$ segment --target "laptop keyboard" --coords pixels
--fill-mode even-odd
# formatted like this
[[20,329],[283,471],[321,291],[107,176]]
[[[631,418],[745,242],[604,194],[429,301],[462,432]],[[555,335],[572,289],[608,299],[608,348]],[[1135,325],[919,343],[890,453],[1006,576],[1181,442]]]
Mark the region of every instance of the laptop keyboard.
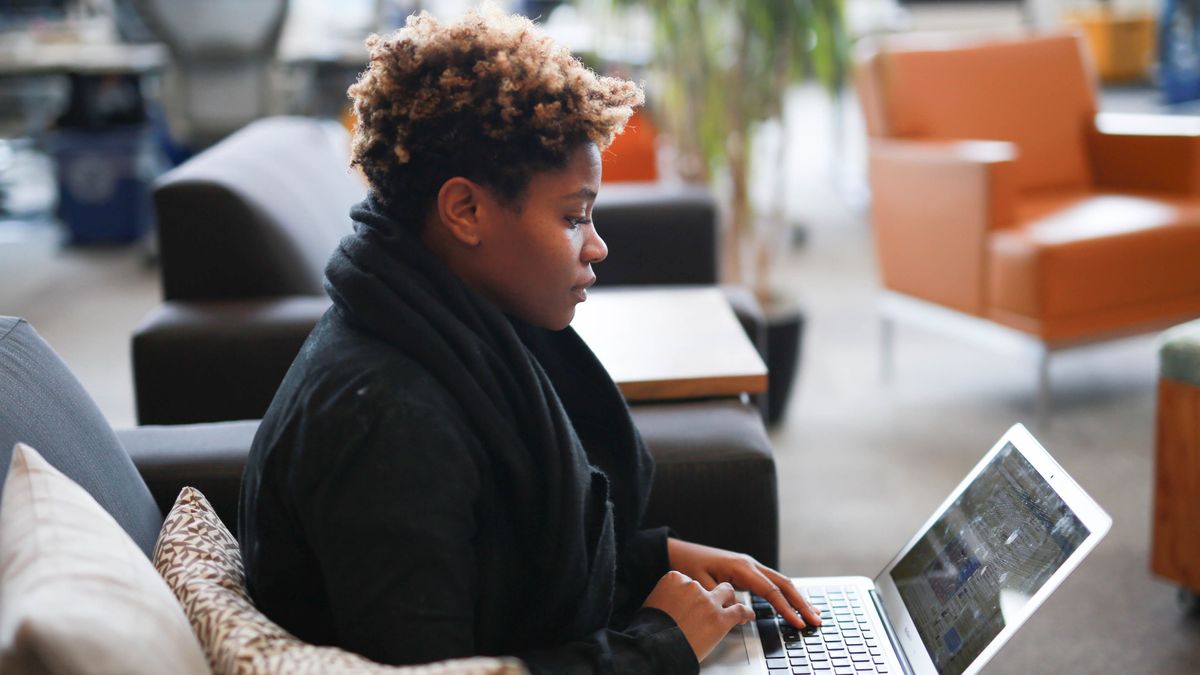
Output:
[[878,635],[867,614],[870,599],[863,597],[857,587],[832,585],[821,587],[810,587],[799,589],[821,615],[822,626],[798,630],[780,619],[771,605],[761,597],[752,596],[752,606],[756,615],[756,623],[769,671],[773,675],[858,675],[864,673],[890,673],[881,644],[887,636]]

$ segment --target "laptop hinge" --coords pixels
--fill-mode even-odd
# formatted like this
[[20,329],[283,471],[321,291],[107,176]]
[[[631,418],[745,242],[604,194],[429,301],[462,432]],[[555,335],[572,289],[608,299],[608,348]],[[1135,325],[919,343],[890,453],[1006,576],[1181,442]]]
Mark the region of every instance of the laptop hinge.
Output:
[[874,589],[870,589],[868,593],[875,606],[889,640],[893,647],[893,652],[896,654],[905,675],[913,675],[914,672],[903,649],[900,644],[891,624],[889,617],[885,612],[878,592]]

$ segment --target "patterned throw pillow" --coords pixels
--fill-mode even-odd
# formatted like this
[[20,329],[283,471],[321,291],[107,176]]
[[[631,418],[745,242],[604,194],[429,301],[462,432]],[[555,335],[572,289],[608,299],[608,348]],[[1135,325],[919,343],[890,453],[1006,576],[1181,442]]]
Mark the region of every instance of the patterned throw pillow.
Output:
[[408,675],[519,675],[527,671],[517,660],[479,657],[418,666],[385,666],[337,648],[315,646],[304,643],[267,618],[254,607],[245,589],[243,566],[238,545],[201,492],[189,487],[183,489],[163,526],[154,555],[155,566],[183,605],[216,675],[254,675],[267,673],[326,674],[338,673]]

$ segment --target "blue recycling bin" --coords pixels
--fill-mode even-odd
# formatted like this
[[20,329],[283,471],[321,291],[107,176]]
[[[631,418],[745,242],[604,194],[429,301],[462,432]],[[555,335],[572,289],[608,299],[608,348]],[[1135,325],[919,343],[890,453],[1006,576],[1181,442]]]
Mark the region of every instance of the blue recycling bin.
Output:
[[158,171],[150,127],[143,124],[95,129],[58,129],[52,142],[60,194],[57,214],[69,232],[69,243],[81,245],[130,243],[143,237],[153,226],[151,188]]
[[1158,41],[1159,57],[1158,80],[1166,104],[1176,104],[1200,99],[1200,33],[1197,28],[1200,17],[1200,3],[1196,0],[1165,0],[1159,23],[1159,37]]

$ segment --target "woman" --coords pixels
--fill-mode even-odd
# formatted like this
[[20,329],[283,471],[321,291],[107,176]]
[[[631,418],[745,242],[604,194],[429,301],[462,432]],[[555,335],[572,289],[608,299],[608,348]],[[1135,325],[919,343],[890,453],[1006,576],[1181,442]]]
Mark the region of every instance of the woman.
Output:
[[317,325],[282,383],[254,441],[244,480],[240,527],[249,590],[262,611],[308,642],[338,645],[385,663],[413,663],[474,654],[517,654],[536,672],[691,672],[728,630],[754,615],[734,598],[732,584],[763,594],[797,626],[819,620],[784,576],[744,556],[692,544],[640,527],[653,469],[613,381],[568,325],[608,251],[589,216],[600,185],[600,152],[620,130],[643,95],[634,83],[596,76],[525,20],[485,8],[448,25],[421,14],[390,38],[370,38],[371,65],[350,91],[358,117],[352,160],[370,182],[370,197],[351,211],[356,228],[329,260],[326,284],[334,305]]

